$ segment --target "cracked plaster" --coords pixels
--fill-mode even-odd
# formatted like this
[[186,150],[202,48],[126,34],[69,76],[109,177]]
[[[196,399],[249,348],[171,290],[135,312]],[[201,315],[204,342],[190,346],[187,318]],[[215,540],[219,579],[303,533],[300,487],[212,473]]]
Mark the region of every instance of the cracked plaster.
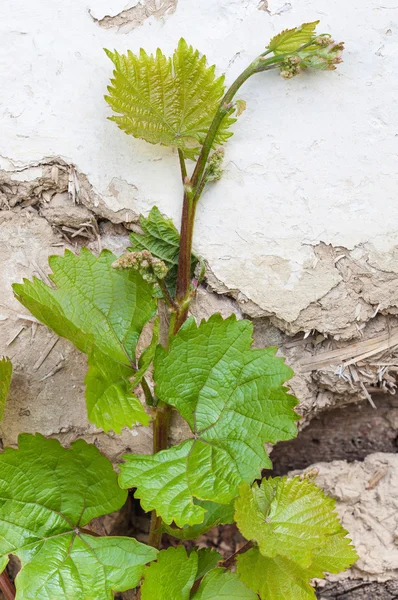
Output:
[[[67,2],[40,0],[33,11],[21,0],[16,0],[11,11],[3,4],[3,44],[0,53],[3,88],[1,114],[0,167],[8,171],[36,165],[46,157],[60,157],[86,178],[104,210],[147,213],[154,203],[178,223],[181,192],[176,156],[170,149],[154,147],[126,136],[105,118],[110,113],[102,98],[112,69],[102,47],[137,50],[142,45],[152,52],[157,45],[169,53],[181,35],[198,47],[232,79],[279,29],[321,17],[323,29],[346,41],[345,63],[334,73],[307,74],[286,83],[274,73],[251,80],[240,93],[249,106],[234,128],[235,135],[227,147],[224,178],[205,193],[198,210],[195,248],[208,260],[215,280],[237,295],[242,310],[252,316],[269,315],[290,333],[311,329],[344,337],[353,337],[357,323],[366,322],[379,305],[386,312],[397,303],[390,286],[397,272],[396,261],[398,207],[393,179],[396,169],[395,99],[398,85],[394,76],[398,34],[398,15],[393,0],[350,3],[306,0],[295,5],[275,2],[206,0],[200,3],[184,0],[167,20],[149,16],[125,36],[116,29],[99,28],[87,12],[89,8],[96,19],[116,18],[120,11],[145,7],[145,3],[84,5],[77,0]],[[344,260],[336,264],[337,254],[325,251],[330,245],[358,258],[373,274],[372,293],[357,292],[342,272]],[[379,286],[376,279],[386,271],[390,280]]]

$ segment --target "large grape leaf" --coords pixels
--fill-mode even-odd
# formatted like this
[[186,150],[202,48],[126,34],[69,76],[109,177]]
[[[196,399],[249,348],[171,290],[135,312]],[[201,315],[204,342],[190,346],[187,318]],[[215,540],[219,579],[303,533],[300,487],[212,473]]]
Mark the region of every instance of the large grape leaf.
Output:
[[138,585],[146,564],[157,557],[157,550],[126,537],[94,537],[86,527],[92,519],[119,509],[126,500],[127,494],[118,487],[116,475],[109,460],[102,456],[96,447],[81,440],[73,443],[70,450],[64,449],[58,441],[45,439],[42,435],[21,434],[18,449],[7,448],[0,456],[0,564],[12,553],[21,559],[22,568],[16,579],[17,600],[109,600],[114,597],[112,591],[123,591]]
[[[172,58],[167,58],[158,48],[155,55],[148,55],[142,48],[139,55],[135,55],[130,51],[125,55],[105,50],[115,67],[107,95],[105,99],[117,115],[110,117],[125,132],[154,144],[159,143],[168,146],[173,146],[182,150],[187,158],[194,158],[202,145],[213,118],[224,94],[224,76],[217,78],[215,74],[215,67],[206,66],[206,57],[202,56],[181,38]],[[215,140],[215,145],[223,143],[233,134],[227,130],[235,120],[228,115],[224,118]]]
[[313,22],[305,23],[298,27],[292,29],[288,29],[283,31],[272,38],[268,46],[268,49],[273,51],[275,55],[287,53],[293,53],[302,46],[309,43],[316,35],[315,30],[320,20]]
[[[160,259],[166,264],[168,271],[165,280],[167,286],[171,294],[174,295],[176,286],[179,254],[180,235],[172,220],[164,217],[156,206],[154,206],[147,217],[140,216],[140,224],[144,234],[131,233],[130,237],[132,244],[131,251],[137,251],[148,250],[156,257]],[[198,262],[198,258],[192,253],[191,262],[191,275],[193,276],[195,268]]]
[[[329,497],[310,480],[298,478],[277,477],[263,480],[259,486],[255,484],[251,487],[245,483],[241,487],[239,496],[235,502],[235,519],[241,532],[247,539],[256,541],[262,555],[272,558],[281,555],[294,561],[303,568],[307,568],[312,564],[315,550],[323,548],[330,537],[343,531],[335,508],[335,500]],[[346,539],[347,554],[348,558],[352,557],[352,549],[350,540]]]
[[0,421],[2,420],[4,413],[5,406],[11,382],[12,374],[12,362],[6,357],[0,358]]
[[120,434],[122,426],[130,426],[136,422],[147,424],[148,420],[138,400],[132,393],[129,380],[135,373],[135,349],[140,334],[144,326],[152,317],[156,309],[156,303],[153,297],[153,287],[135,271],[113,269],[112,265],[116,258],[111,252],[105,250],[97,257],[84,247],[78,256],[67,250],[64,256],[53,256],[48,260],[53,273],[50,277],[56,287],[51,287],[36,279],[13,286],[16,297],[36,317],[59,335],[68,339],[80,350],[89,355],[89,370],[86,381],[86,394],[89,417],[92,422],[106,431],[112,429]]
[[[145,570],[141,593],[141,600],[255,600],[257,596],[241,582],[237,576],[221,568],[207,570],[213,564],[217,554],[208,549],[190,552],[189,555],[183,545],[159,552],[156,562],[152,562]],[[195,581],[204,577],[196,591],[191,590]],[[211,563],[204,564],[204,558],[208,559],[212,559]]]
[[204,517],[204,510],[193,502],[195,498],[227,505],[235,496],[242,481],[251,482],[260,475],[262,469],[272,465],[263,443],[290,439],[296,435],[297,416],[293,410],[297,400],[289,395],[283,383],[292,376],[292,371],[284,363],[283,359],[275,357],[275,348],[252,350],[252,324],[248,321],[237,321],[235,315],[225,320],[217,313],[198,327],[193,319],[188,320],[173,339],[168,353],[159,346],[155,361],[154,373],[157,397],[164,402],[175,407],[190,425],[195,438],[152,456],[126,455],[121,470],[120,484],[124,487],[136,487],[136,497],[140,498],[145,510],[156,510],[168,525],[173,519],[179,527],[201,523]]

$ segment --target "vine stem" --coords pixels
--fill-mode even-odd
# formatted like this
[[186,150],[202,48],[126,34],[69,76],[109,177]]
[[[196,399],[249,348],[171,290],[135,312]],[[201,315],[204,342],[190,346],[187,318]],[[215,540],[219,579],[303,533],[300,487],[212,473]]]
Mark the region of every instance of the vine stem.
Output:
[[15,587],[11,581],[10,580],[5,570],[0,574],[0,589],[2,592],[6,600],[15,600],[16,595],[16,591]]
[[[224,118],[233,111],[232,100],[239,89],[248,78],[255,73],[276,68],[284,56],[267,59],[260,56],[243,71],[229,88],[223,98],[214,117],[207,134],[192,176],[188,177],[183,151],[178,149],[179,161],[184,192],[181,221],[179,256],[175,302],[177,306],[173,314],[167,344],[169,344],[172,336],[176,334],[187,318],[190,298],[192,245],[196,207],[206,183],[204,175],[207,163],[215,138]],[[171,407],[159,402],[153,425],[153,450],[154,454],[167,448],[171,413]],[[161,533],[162,519],[153,510],[152,515],[148,542],[151,546],[159,548],[161,544],[162,532]]]

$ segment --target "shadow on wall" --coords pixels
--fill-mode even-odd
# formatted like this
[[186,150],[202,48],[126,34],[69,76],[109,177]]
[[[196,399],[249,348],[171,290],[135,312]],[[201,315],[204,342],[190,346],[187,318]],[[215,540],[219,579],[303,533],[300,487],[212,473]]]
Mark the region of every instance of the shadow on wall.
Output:
[[337,409],[325,412],[315,419],[303,430],[295,440],[278,443],[270,454],[273,462],[273,475],[282,475],[292,470],[299,469],[305,469],[315,462],[329,462],[335,460],[346,460],[350,462],[364,459],[367,455],[377,452],[398,453],[398,395],[373,396],[377,409],[372,408],[368,402],[364,401]]

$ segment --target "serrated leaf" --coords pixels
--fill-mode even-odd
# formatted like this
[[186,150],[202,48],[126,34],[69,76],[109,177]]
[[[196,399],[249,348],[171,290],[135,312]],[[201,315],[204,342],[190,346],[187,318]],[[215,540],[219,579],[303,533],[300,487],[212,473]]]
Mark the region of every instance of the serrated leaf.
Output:
[[260,475],[262,468],[270,467],[271,463],[265,450],[264,443],[290,439],[296,435],[296,415],[293,409],[297,402],[282,385],[293,374],[282,359],[275,357],[276,348],[252,350],[252,324],[248,321],[237,321],[235,315],[224,320],[218,313],[198,326],[193,319],[188,320],[173,339],[168,353],[158,346],[154,374],[157,398],[177,408],[192,430],[195,440],[188,440],[177,447],[146,457],[127,454],[125,464],[121,466],[121,486],[135,488],[145,510],[155,510],[168,525],[173,519],[180,528],[183,524],[194,525],[203,521],[203,510],[194,505],[194,498],[227,505],[236,495],[241,481],[251,482]]
[[202,578],[218,564],[218,562],[222,560],[222,556],[214,549],[210,548],[203,548],[194,551],[197,553],[198,561],[197,572],[195,578],[196,580]]
[[239,496],[235,502],[235,518],[239,529],[246,538],[257,543],[262,554],[271,558],[281,554],[307,569],[311,564],[315,550],[324,546],[328,538],[342,530],[335,508],[335,501],[329,497],[311,481],[297,477],[289,479],[285,477],[263,479],[259,487],[256,483],[252,488],[245,483],[241,487]]
[[325,545],[314,552],[312,564],[307,568],[302,567],[296,562],[284,556],[278,555],[273,558],[263,556],[258,548],[254,548],[237,557],[237,571],[240,578],[247,586],[260,596],[261,600],[311,600],[315,600],[316,596],[315,591],[309,582],[314,578],[323,579],[326,573],[336,574],[343,571],[354,563],[358,557],[349,540],[346,536],[347,532],[341,528],[340,532],[326,538]]
[[313,600],[316,598],[315,593],[309,582],[310,578],[305,576],[305,570],[296,563],[283,556],[277,556],[274,558],[269,558],[262,555],[258,548],[254,548],[237,557],[237,572],[240,580],[263,600]]
[[144,581],[141,588],[141,600],[189,600],[190,591],[195,580],[198,566],[198,556],[194,551],[188,555],[183,545],[176,548],[172,548],[159,552],[156,563],[154,562],[145,569],[144,577]]
[[[107,431],[111,429],[119,432],[124,425],[129,427],[138,420],[143,423],[148,421],[132,395],[128,379],[134,375],[135,351],[139,336],[144,326],[154,315],[157,303],[153,297],[153,287],[135,271],[113,269],[112,265],[116,258],[111,252],[104,250],[97,259],[89,250],[83,248],[79,257],[67,250],[64,256],[53,256],[48,260],[54,273],[50,276],[56,287],[52,288],[37,279],[13,286],[16,297],[33,315],[59,335],[68,339],[80,350],[90,355],[90,367],[87,379],[86,395],[90,420]],[[115,370],[112,374],[111,364]],[[109,360],[109,365],[104,364]]]
[[163,532],[167,533],[178,539],[185,540],[195,540],[214,527],[223,524],[230,524],[234,522],[234,504],[222,505],[207,501],[197,501],[194,502],[205,510],[204,518],[203,522],[197,525],[189,526],[180,529],[164,524],[162,525]]
[[126,499],[126,494],[118,487],[115,473],[110,462],[102,456],[96,447],[81,440],[73,443],[70,450],[64,449],[58,441],[37,435],[21,434],[18,449],[7,448],[0,456],[0,558],[3,562],[9,553],[17,555],[22,563],[22,568],[16,579],[17,600],[109,600],[114,597],[112,591],[123,591],[137,585],[143,572],[145,564],[156,558],[157,551],[130,538],[122,537],[93,537],[85,527],[92,519],[120,509]]
[[11,382],[12,374],[12,365],[11,361],[6,357],[0,358],[0,421],[2,420],[4,413],[5,406],[8,395]]
[[275,55],[294,52],[304,45],[310,42],[316,35],[315,30],[320,20],[309,23],[305,23],[298,27],[285,30],[272,38],[268,46],[268,49],[273,51]]
[[[176,147],[182,150],[187,158],[195,158],[203,142],[213,118],[224,94],[224,76],[217,78],[215,74],[215,66],[207,67],[206,58],[181,39],[171,59],[167,58],[158,48],[155,56],[149,55],[141,48],[139,55],[134,55],[130,50],[125,56],[116,52],[105,51],[116,67],[105,99],[118,116],[109,117],[125,132],[150,143]],[[227,130],[236,119],[225,116],[215,140],[215,145],[223,143],[233,134]]]
[[[103,429],[106,433],[111,429],[116,433],[120,434],[123,427],[139,423],[143,425],[148,425],[150,420],[149,416],[145,411],[140,401],[132,392],[133,384],[130,380],[132,373],[131,368],[112,360],[95,347],[89,356],[88,364],[89,368],[85,379],[87,411],[89,420]],[[146,368],[142,374],[140,370],[140,378],[145,374]],[[133,378],[138,377],[136,372]]]
[[[147,217],[140,216],[140,224],[143,231],[143,235],[131,232],[130,237],[132,244],[131,251],[137,251],[148,250],[156,257],[163,260],[169,270],[165,279],[166,284],[171,294],[174,295],[176,286],[179,254],[180,235],[172,220],[164,217],[156,206],[154,206]],[[191,263],[191,275],[193,276],[199,258],[192,254]]]
[[256,600],[258,596],[242,583],[236,574],[221,568],[216,568],[209,572],[203,579],[197,592],[192,596],[192,600]]
[[186,471],[187,471],[187,458],[193,445],[193,441],[186,441],[181,444],[153,455],[124,455],[125,464],[120,465],[119,485],[123,488],[137,487],[134,496],[140,499],[143,508],[147,513],[156,509],[166,524],[171,524],[173,519],[179,528],[186,524],[198,524],[203,522],[205,509],[198,505],[194,504],[193,499],[188,487]]
[[328,537],[325,544],[321,547],[317,549],[313,555],[313,559],[310,568],[311,577],[320,579],[324,577],[326,573],[338,574],[352,565],[358,560],[358,556],[352,544],[351,540],[347,537],[348,532],[342,528],[340,532]]

